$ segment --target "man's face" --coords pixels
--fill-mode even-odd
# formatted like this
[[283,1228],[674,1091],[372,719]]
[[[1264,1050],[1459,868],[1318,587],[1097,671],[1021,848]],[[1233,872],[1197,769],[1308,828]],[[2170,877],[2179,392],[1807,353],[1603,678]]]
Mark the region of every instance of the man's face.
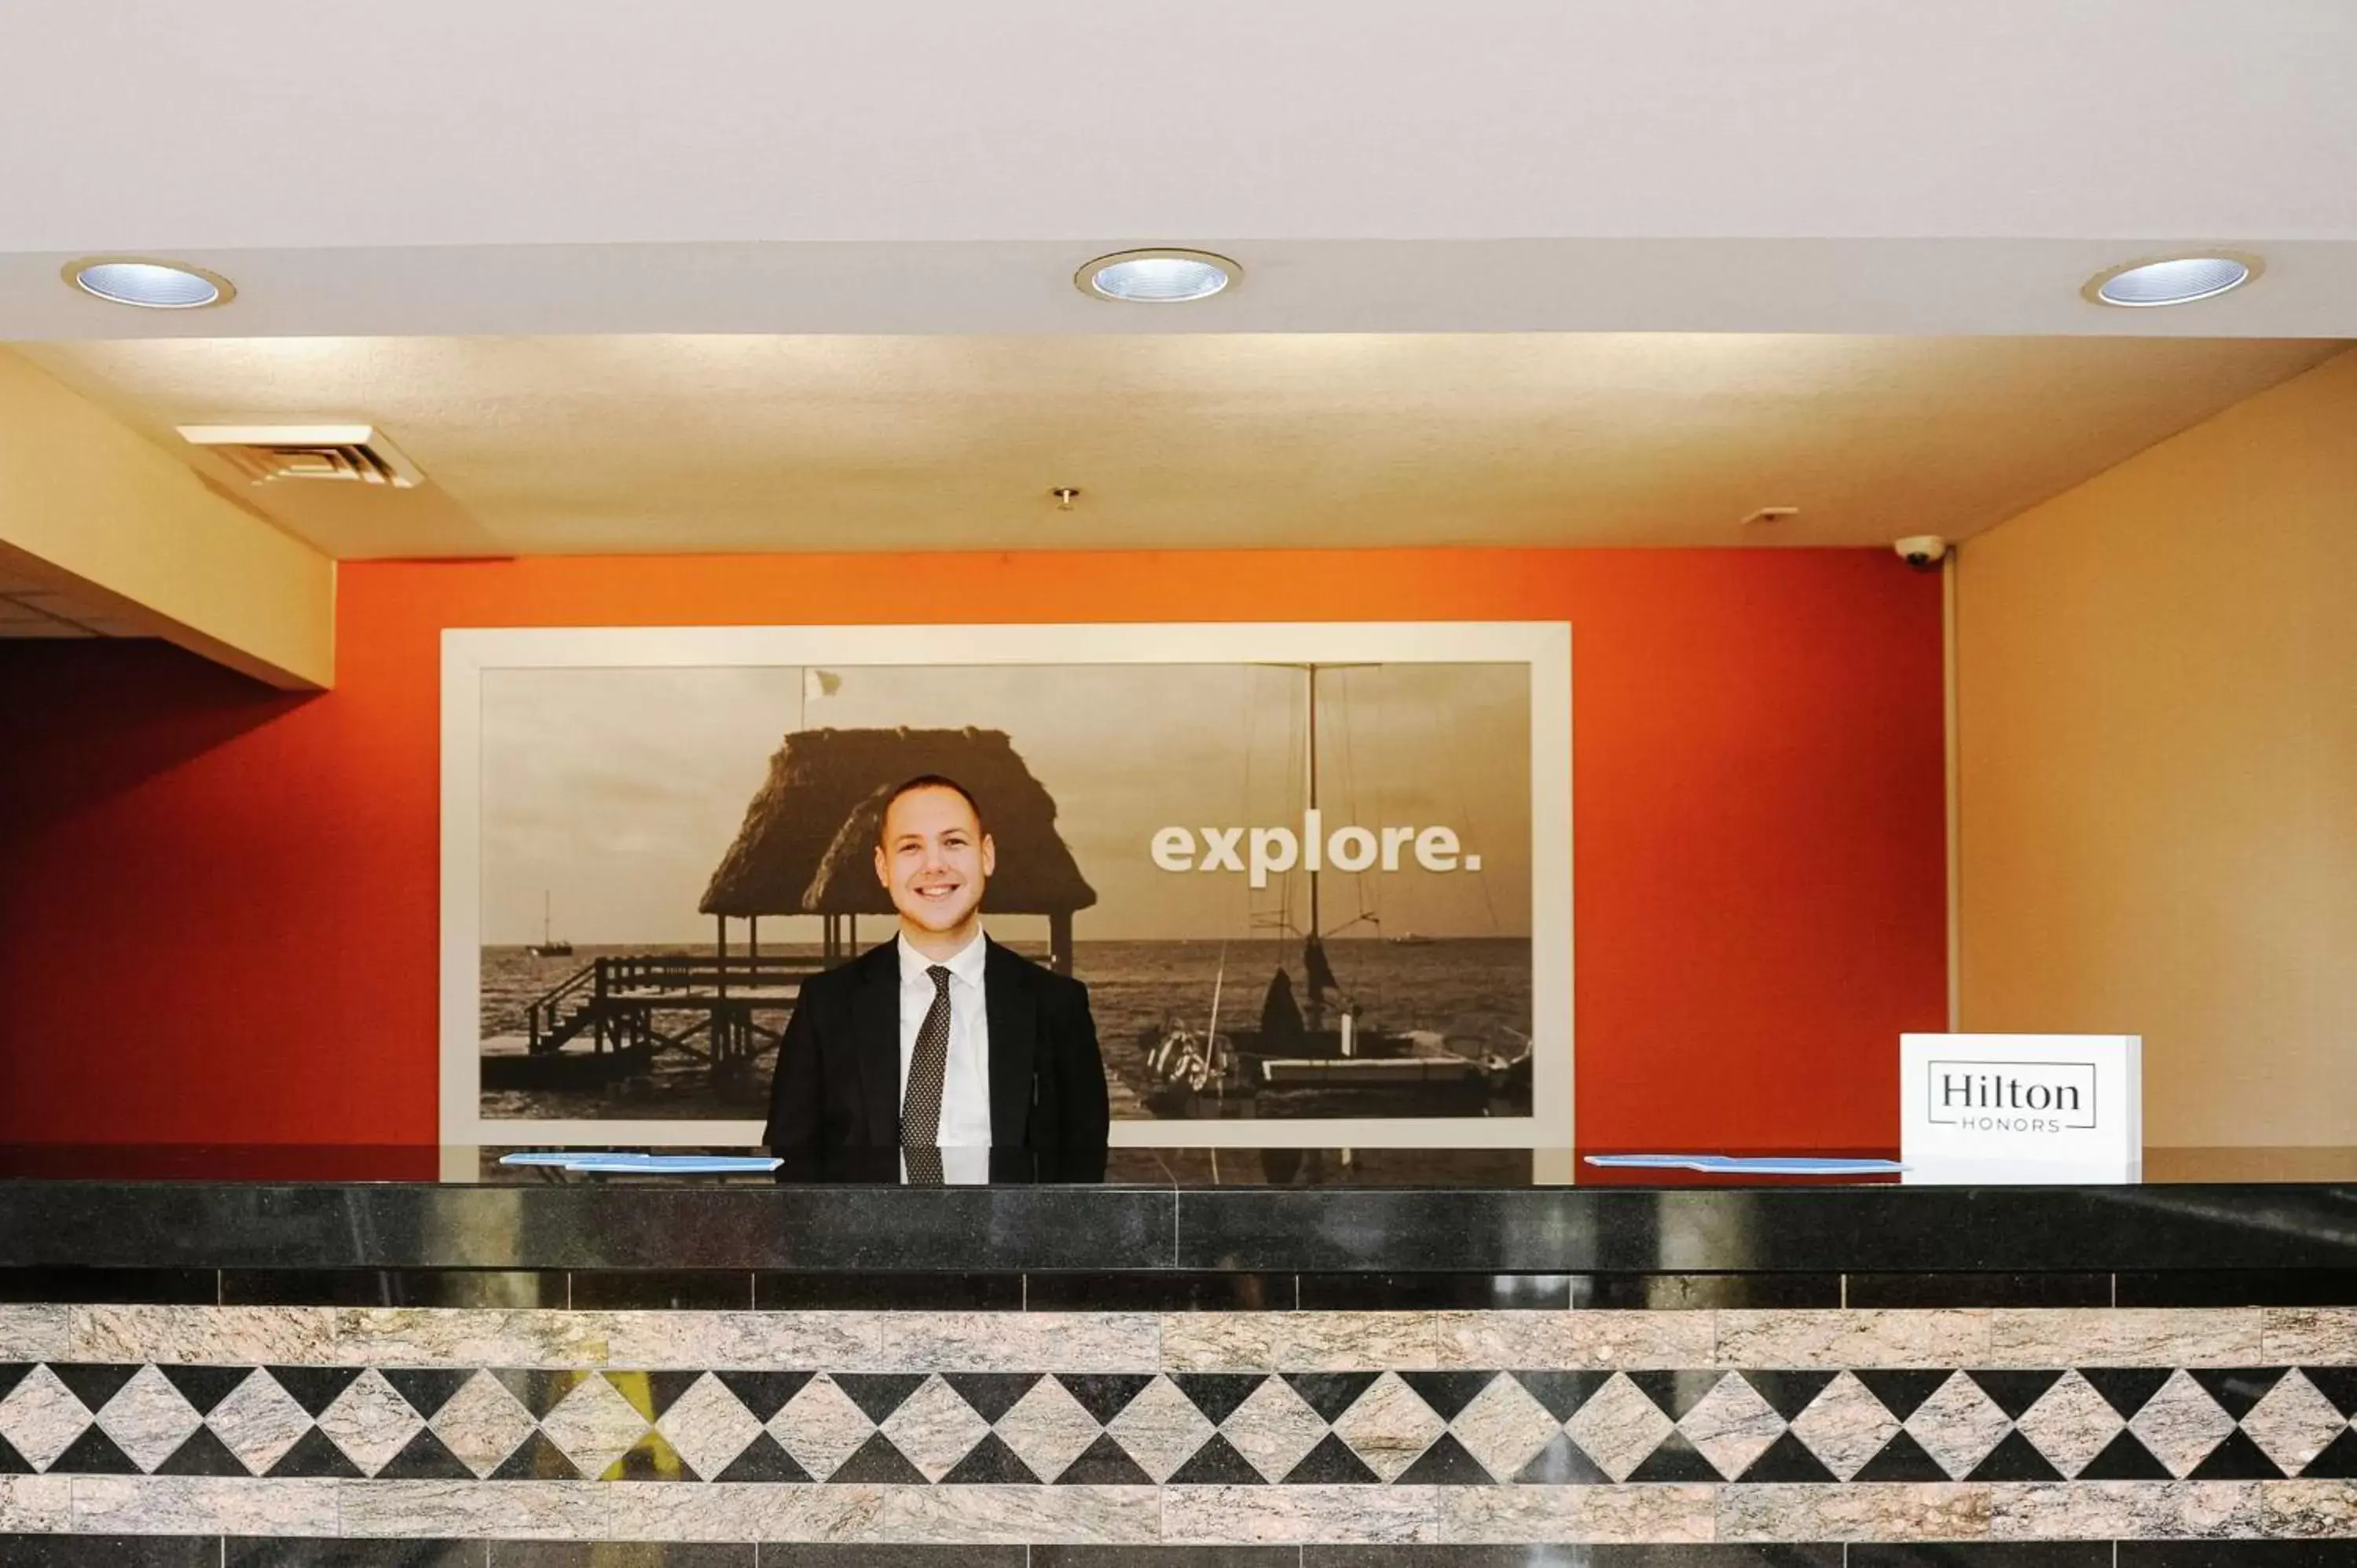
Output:
[[930,787],[901,794],[888,809],[876,861],[877,872],[901,918],[923,930],[952,932],[974,918],[995,865],[995,847],[968,802],[953,789]]

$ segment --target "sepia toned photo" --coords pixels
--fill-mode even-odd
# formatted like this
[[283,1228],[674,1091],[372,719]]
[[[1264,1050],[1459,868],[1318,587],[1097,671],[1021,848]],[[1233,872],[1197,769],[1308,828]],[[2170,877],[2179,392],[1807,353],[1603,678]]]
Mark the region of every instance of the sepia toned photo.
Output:
[[641,1122],[668,1141],[750,1142],[769,1096],[780,1042],[804,980],[891,939],[899,927],[875,861],[882,806],[901,781],[938,774],[970,790],[997,856],[982,908],[990,938],[1088,986],[1119,1144],[1313,1144],[1369,1124],[1397,1129],[1372,1143],[1529,1142],[1541,1079],[1567,1081],[1568,1016],[1541,1017],[1535,891],[1551,881],[1568,914],[1567,843],[1547,865],[1534,840],[1534,660],[1432,657],[1434,638],[1395,658],[1233,658],[877,662],[848,643],[825,662],[548,662],[556,633],[458,634],[544,639],[538,658],[472,668],[471,821],[475,920],[468,1068],[477,1123],[526,1142],[614,1139]]

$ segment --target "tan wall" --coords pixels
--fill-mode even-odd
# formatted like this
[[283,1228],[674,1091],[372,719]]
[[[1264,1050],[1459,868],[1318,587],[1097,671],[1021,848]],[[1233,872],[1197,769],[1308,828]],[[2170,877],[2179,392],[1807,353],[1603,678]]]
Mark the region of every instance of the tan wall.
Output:
[[1956,566],[1963,1026],[1968,1030],[2138,1032],[2145,1037],[2147,1145],[2357,1143],[2357,351],[2255,397],[1963,545]]
[[334,675],[335,562],[208,489],[195,472],[19,356],[0,348],[0,564],[66,585],[119,619],[276,685],[297,690],[329,686]]

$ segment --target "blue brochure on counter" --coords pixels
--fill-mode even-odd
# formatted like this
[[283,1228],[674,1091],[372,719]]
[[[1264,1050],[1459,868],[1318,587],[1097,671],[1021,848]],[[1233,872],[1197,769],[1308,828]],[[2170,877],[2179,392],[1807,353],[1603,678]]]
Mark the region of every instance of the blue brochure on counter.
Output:
[[1603,1167],[1682,1169],[1709,1174],[1814,1176],[1844,1176],[1903,1172],[1907,1167],[1901,1163],[1887,1159],[1792,1156],[1735,1156],[1716,1155],[1631,1154],[1585,1155],[1586,1163]]
[[501,1156],[500,1163],[504,1165],[554,1167],[573,1172],[597,1174],[671,1174],[692,1175],[774,1172],[783,1162],[778,1157],[762,1155],[671,1155],[599,1151],[544,1151],[515,1153]]

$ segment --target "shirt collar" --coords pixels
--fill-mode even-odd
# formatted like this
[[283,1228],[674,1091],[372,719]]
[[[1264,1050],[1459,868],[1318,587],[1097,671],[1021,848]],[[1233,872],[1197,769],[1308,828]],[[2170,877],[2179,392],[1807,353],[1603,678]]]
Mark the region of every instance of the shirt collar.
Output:
[[934,963],[941,962],[950,969],[954,977],[976,987],[984,985],[987,940],[985,934],[979,932],[961,951],[947,959],[939,961],[928,958],[911,946],[904,934],[896,938],[901,979],[904,984],[931,984],[926,972]]

